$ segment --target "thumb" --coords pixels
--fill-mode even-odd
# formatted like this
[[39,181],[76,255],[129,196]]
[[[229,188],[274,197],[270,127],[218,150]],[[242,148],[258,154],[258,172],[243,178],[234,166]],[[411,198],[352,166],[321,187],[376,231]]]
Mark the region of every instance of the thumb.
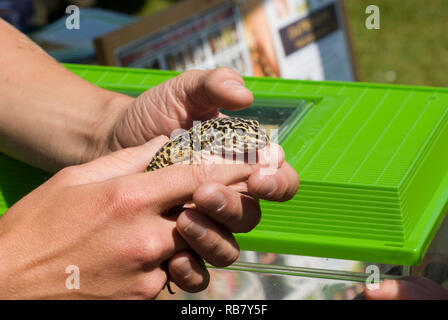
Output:
[[[173,130],[180,128],[189,129],[192,125],[194,120],[205,120],[219,116],[218,110],[222,108],[230,110],[239,110],[250,106],[253,100],[253,94],[245,87],[243,78],[235,71],[225,68],[218,69],[206,71],[198,70],[187,71],[145,92],[136,99],[126,113],[126,117],[117,125],[115,133],[122,145],[129,146],[140,144],[145,137],[152,137],[155,133],[170,136]],[[145,115],[144,120],[140,115]]]
[[81,172],[80,177],[81,178],[76,181],[81,184],[102,181],[116,177],[121,176],[144,172],[149,163],[155,154],[169,139],[165,136],[159,136],[152,139],[143,145],[122,149],[84,164],[78,166]]

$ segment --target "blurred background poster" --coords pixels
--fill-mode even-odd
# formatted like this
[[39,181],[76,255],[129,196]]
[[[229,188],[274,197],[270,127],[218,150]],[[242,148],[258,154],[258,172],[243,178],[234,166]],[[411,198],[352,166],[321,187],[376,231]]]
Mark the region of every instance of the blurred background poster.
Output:
[[232,68],[247,76],[265,76],[302,79],[354,81],[355,74],[342,6],[338,0],[242,0],[238,1],[216,0],[187,0],[178,3],[97,39],[96,46],[100,63],[108,65],[140,68],[165,69],[181,71],[191,69],[210,69],[223,66]]
[[339,1],[331,0],[268,0],[263,2],[273,40],[278,63],[279,75],[284,78],[290,78],[320,80],[332,80],[351,81],[355,80],[353,63],[351,57],[350,46],[347,34],[347,30],[341,5]]

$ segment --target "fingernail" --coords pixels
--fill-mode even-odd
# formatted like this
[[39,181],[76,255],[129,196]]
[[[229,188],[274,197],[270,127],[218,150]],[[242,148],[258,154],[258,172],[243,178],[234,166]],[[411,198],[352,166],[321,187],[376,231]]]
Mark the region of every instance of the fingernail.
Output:
[[240,88],[245,86],[242,83],[235,80],[227,80],[223,82],[225,86],[232,87],[238,87]]
[[258,188],[259,193],[268,196],[272,195],[277,189],[277,183],[275,179],[271,177],[267,177],[263,179]]
[[200,239],[205,234],[206,230],[203,226],[194,221],[191,221],[184,229],[184,233],[189,236],[193,238]]
[[190,276],[191,275],[193,271],[192,266],[188,258],[184,257],[180,257],[182,258],[178,258],[176,261],[175,267],[173,268],[173,272],[175,272],[178,276],[182,278],[186,278]]

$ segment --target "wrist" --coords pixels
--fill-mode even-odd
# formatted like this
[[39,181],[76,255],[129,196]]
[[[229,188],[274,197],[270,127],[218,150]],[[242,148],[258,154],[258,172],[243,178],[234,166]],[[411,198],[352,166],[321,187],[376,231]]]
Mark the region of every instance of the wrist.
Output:
[[110,92],[112,93],[100,106],[96,116],[91,126],[91,132],[88,136],[86,151],[79,162],[81,163],[88,162],[99,157],[107,154],[111,152],[110,145],[114,129],[116,125],[122,117],[123,115],[134,100],[132,97]]

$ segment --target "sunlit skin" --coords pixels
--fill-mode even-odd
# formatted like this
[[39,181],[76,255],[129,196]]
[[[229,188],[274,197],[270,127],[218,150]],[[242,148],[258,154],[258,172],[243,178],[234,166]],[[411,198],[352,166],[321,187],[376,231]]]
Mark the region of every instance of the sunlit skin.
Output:
[[[188,71],[134,98],[98,88],[67,71],[18,31],[0,20],[0,37],[2,44],[0,55],[0,151],[30,164],[56,173],[52,178],[11,207],[0,220],[0,298],[135,298],[150,299],[157,296],[169,277],[180,288],[194,293],[208,287],[209,275],[202,260],[216,266],[227,266],[236,260],[240,252],[232,233],[249,231],[257,225],[261,214],[258,199],[285,201],[295,194],[299,185],[298,175],[284,159],[283,150],[276,144],[269,145],[281,158],[273,164],[279,169],[271,176],[260,174],[262,165],[271,165],[269,158],[261,156],[258,165],[177,165],[150,172],[144,172],[154,153],[166,142],[174,128],[189,128],[194,120],[204,120],[219,116],[219,108],[234,110],[247,108],[253,101],[252,93],[245,88],[243,79],[234,71],[225,68],[209,71]],[[66,269],[70,265],[77,265],[80,271],[80,290],[69,290],[65,287]],[[168,209],[192,200],[196,208],[185,209],[172,217],[163,215]],[[246,193],[242,194],[233,186],[245,184]],[[167,261],[167,269],[160,268]]]
[[[219,116],[219,109],[238,110],[249,106],[253,99],[251,92],[245,88],[243,79],[234,71],[223,68],[211,71],[189,71],[145,92],[136,99],[96,87],[67,71],[22,34],[0,19],[0,71],[0,151],[37,167],[57,173],[54,177],[15,204],[0,220],[0,298],[135,298],[150,299],[156,297],[166,282],[167,272],[160,266],[166,261],[170,279],[179,287],[190,292],[200,291],[208,285],[209,277],[202,260],[217,266],[229,266],[238,256],[239,250],[232,233],[250,231],[258,224],[261,214],[258,200],[287,201],[297,192],[299,185],[298,174],[284,159],[283,150],[276,144],[269,145],[280,156],[275,174],[268,176],[261,174],[261,167],[273,160],[265,156],[257,165],[205,166],[176,165],[148,173],[144,172],[153,155],[167,140],[174,128],[190,128],[194,120],[204,120]],[[402,280],[388,280],[382,283],[379,290],[365,292],[368,299],[404,299],[447,298],[446,290],[427,279],[410,278]],[[81,290],[69,290],[65,287],[66,269],[70,265],[78,265],[81,275]],[[174,216],[164,217],[166,210],[191,200],[196,209],[187,209]],[[240,194],[235,186],[243,183],[248,193]]]

